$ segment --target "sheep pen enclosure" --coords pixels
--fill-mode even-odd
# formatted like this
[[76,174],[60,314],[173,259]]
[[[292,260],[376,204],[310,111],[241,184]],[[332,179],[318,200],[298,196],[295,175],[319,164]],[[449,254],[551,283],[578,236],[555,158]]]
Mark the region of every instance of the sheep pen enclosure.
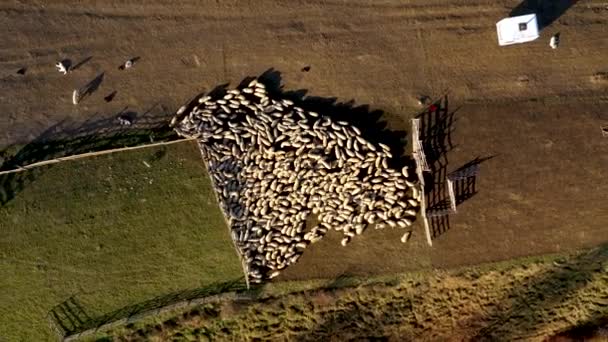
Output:
[[412,224],[417,214],[422,190],[408,164],[398,170],[394,169],[393,153],[388,145],[367,140],[364,133],[365,127],[360,128],[346,121],[332,119],[331,113],[319,113],[303,109],[290,100],[269,94],[263,82],[255,79],[236,89],[219,89],[213,94],[199,96],[188,105],[180,108],[172,122],[179,135],[198,139],[202,154],[213,182],[216,194],[238,250],[246,269],[248,280],[255,283],[278,276],[283,269],[296,262],[309,245],[320,241],[330,229],[343,233],[340,245],[345,246],[368,229],[399,228],[403,230],[400,240],[404,243],[409,240]]

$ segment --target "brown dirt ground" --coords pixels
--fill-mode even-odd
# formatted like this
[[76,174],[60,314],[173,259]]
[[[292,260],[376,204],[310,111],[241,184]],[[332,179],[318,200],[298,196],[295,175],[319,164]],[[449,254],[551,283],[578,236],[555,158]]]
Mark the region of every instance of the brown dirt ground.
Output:
[[[433,249],[426,247],[419,223],[410,245],[398,244],[399,232],[389,230],[356,239],[350,248],[340,248],[337,237],[331,237],[312,247],[297,265],[283,274],[286,279],[409,270],[422,267],[444,267],[587,247],[608,241],[608,176],[608,139],[601,136],[599,125],[608,122],[608,81],[604,76],[608,70],[608,8],[603,0],[580,1],[542,31],[540,40],[523,45],[498,47],[494,23],[507,15],[520,1],[459,0],[243,1],[171,1],[167,0],[47,1],[8,0],[0,2],[0,29],[4,34],[0,44],[0,113],[0,147],[32,140],[49,127],[62,121],[83,122],[92,117],[111,117],[125,107],[138,113],[159,113],[168,115],[195,94],[229,82],[234,85],[246,76],[257,75],[270,68],[280,71],[286,89],[305,89],[312,95],[365,104],[392,114],[385,116],[392,130],[409,129],[408,119],[419,111],[415,98],[422,93],[436,98],[449,90],[450,112],[456,111],[451,137],[454,147],[448,153],[447,171],[452,171],[475,158],[494,157],[482,163],[476,186],[477,194],[459,206],[459,214],[450,216],[450,229],[436,236]],[[76,107],[71,102],[71,92],[104,72],[104,78],[98,90]],[[76,64],[92,55],[91,59],[66,77],[54,70],[54,62],[67,57]],[[550,35],[561,32],[561,47],[554,51],[547,46]],[[141,57],[131,70],[119,71],[118,66],[131,57]],[[115,99],[107,104],[102,97],[117,90]],[[26,66],[25,76],[15,73]]]

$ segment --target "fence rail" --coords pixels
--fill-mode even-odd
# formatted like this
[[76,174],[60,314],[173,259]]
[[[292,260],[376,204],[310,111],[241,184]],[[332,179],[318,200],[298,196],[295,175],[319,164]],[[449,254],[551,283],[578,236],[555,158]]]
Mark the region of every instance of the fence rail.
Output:
[[[247,289],[250,289],[249,270],[248,264],[245,259],[241,250],[238,246],[236,240],[232,234],[232,226],[229,218],[226,214],[223,207],[223,203],[220,198],[220,194],[216,191],[213,191],[216,202],[220,208],[230,237],[232,241],[236,254],[239,259],[244,276],[245,281]],[[199,149],[202,163],[203,163],[208,175],[210,180],[215,188],[215,179],[211,176],[211,172],[209,170],[209,165],[206,159],[203,146],[199,144]]]
[[421,213],[423,220],[427,242],[429,246],[432,246],[432,240],[429,223],[426,211],[426,205],[425,184],[423,172],[429,169],[420,138],[419,129],[419,119],[412,119],[412,129],[413,149],[413,153],[416,165],[416,172],[419,179],[420,189],[420,203]]
[[10,170],[0,171],[0,175],[22,172],[30,170],[37,167],[59,163],[59,162],[75,160],[89,157],[102,155],[131,150],[141,149],[146,148],[165,145],[168,145],[183,142],[196,140],[191,138],[186,139],[181,139],[165,142],[152,143],[148,144],[128,147],[117,148],[106,150],[100,151],[90,152],[74,155],[62,157],[58,157],[53,159],[42,161],[34,163],[24,166],[18,166],[18,168]]
[[457,211],[456,204],[457,206],[456,199],[454,188],[454,181],[448,177],[446,180],[451,210],[454,213],[458,212]]
[[189,300],[185,300],[167,305],[163,307],[145,311],[129,317],[124,317],[108,323],[89,329],[75,333],[63,336],[59,335],[60,341],[67,342],[76,341],[81,338],[94,336],[95,334],[119,327],[128,324],[137,322],[153,316],[157,316],[177,309],[186,310],[193,308],[200,305],[211,303],[216,303],[224,300],[239,301],[248,301],[252,300],[256,297],[251,294],[243,293],[230,292],[226,293],[197,298]]

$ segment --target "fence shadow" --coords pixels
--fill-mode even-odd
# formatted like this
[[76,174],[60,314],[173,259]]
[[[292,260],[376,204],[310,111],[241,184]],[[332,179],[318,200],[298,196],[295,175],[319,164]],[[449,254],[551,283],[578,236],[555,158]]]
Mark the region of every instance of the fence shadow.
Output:
[[91,320],[91,318],[86,312],[80,302],[73,296],[65,301],[57,305],[50,310],[47,315],[47,319],[53,330],[61,336],[65,336],[75,331],[77,331],[87,322]]
[[420,121],[420,138],[430,171],[424,173],[427,214],[431,231],[431,237],[435,238],[450,229],[450,225],[448,213],[450,209],[450,204],[446,186],[447,170],[449,162],[447,153],[455,147],[452,141],[452,135],[455,129],[454,125],[456,121],[455,115],[458,110],[450,111],[449,103],[449,99],[446,94],[444,97],[436,101],[432,104],[424,111],[417,116]]
[[[493,158],[495,156],[490,156],[482,158],[478,157],[462,166],[456,170],[447,174],[447,178],[451,179],[453,186],[456,207],[473,197],[477,192],[477,178],[480,164],[485,161]],[[447,187],[445,182],[434,188],[436,191],[434,195],[436,201],[432,207],[429,207],[431,211],[428,215],[429,223],[433,239],[450,230],[450,214],[452,209],[450,201],[445,192]]]
[[59,304],[49,311],[47,317],[50,323],[62,338],[78,334],[84,331],[97,328],[103,325],[123,319],[129,319],[145,313],[154,314],[156,310],[170,310],[186,304],[193,300],[229,292],[235,292],[239,293],[247,290],[243,277],[225,282],[216,282],[200,288],[194,289],[190,289],[159,296],[146,301],[123,307],[114,311],[92,317],[87,314],[84,309],[73,297]]
[[359,282],[360,281],[357,277],[353,275],[348,272],[345,272],[330,281],[326,284],[324,288],[327,289],[335,289],[347,287],[351,287],[356,286]]
[[494,158],[497,155],[493,155],[481,158],[477,157],[450,173],[448,177],[453,180],[456,205],[459,205],[474,196],[477,192],[477,178],[481,163]]
[[416,117],[420,120],[420,138],[430,171],[424,173],[427,215],[431,232],[431,238],[435,238],[450,230],[450,215],[452,208],[449,195],[448,178],[452,181],[456,206],[475,196],[477,192],[477,176],[480,164],[485,161],[494,158],[494,155],[482,158],[478,157],[466,163],[454,171],[448,173],[449,160],[448,158],[449,152],[455,148],[452,138],[457,120],[455,116],[459,109],[449,110],[449,99],[447,95],[434,102]]
[[567,10],[578,2],[578,0],[524,0],[509,13],[510,17],[536,13],[538,19],[539,31],[550,25],[556,20],[564,14]]
[[[177,139],[177,135],[169,128],[166,114],[152,114],[152,108],[140,116],[130,110],[129,115],[137,116],[134,124],[127,127],[119,125],[115,117],[109,118],[97,118],[95,114],[84,123],[76,123],[64,121],[49,128],[28,144],[22,145],[12,145],[0,152],[2,159],[0,166],[0,171],[19,169],[33,163],[79,154],[129,146],[135,146],[155,141],[165,141]],[[52,167],[52,165],[34,168],[21,172],[4,174],[0,175],[0,205],[4,205],[11,201],[16,195]],[[124,110],[117,114],[118,116],[124,114]]]

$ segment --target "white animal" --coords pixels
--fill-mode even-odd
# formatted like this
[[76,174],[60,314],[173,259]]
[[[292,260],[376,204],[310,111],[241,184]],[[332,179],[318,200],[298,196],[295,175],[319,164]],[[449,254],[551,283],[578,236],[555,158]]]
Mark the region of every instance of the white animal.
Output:
[[80,99],[80,94],[78,90],[74,90],[73,93],[72,98],[74,106],[75,105],[77,105]]
[[557,35],[552,36],[549,44],[552,49],[556,49],[558,46],[560,42],[559,39],[559,34],[555,34]]
[[119,116],[118,119],[119,124],[123,126],[130,126],[132,124],[132,120],[129,117],[125,116]]
[[67,67],[63,62],[57,62],[56,65],[56,69],[57,67],[58,71],[65,75],[68,73],[69,69],[68,65]]

